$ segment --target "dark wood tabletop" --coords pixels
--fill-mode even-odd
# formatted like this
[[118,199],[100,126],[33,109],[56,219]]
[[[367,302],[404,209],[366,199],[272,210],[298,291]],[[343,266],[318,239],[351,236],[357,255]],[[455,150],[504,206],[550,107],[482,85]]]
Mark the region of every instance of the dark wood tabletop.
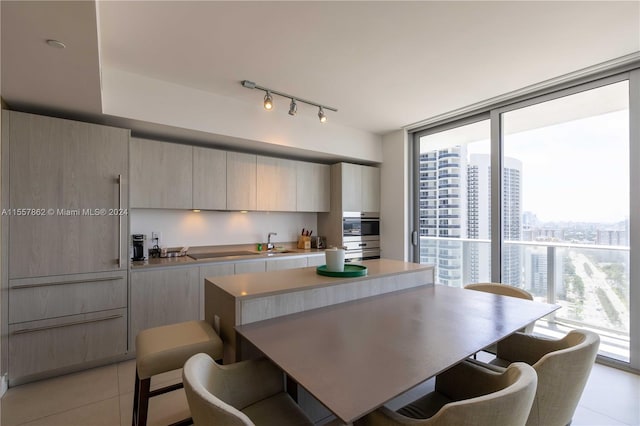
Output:
[[237,327],[237,332],[255,346],[345,423],[350,423],[384,404],[395,397],[532,322],[556,310],[558,306],[464,289],[429,285],[367,298]]

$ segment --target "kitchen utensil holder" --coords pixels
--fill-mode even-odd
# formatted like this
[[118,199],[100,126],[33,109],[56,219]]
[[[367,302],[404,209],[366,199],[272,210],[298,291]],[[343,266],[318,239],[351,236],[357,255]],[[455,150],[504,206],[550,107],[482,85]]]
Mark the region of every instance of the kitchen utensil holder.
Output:
[[311,249],[311,237],[307,236],[299,236],[298,241],[297,248],[306,250]]

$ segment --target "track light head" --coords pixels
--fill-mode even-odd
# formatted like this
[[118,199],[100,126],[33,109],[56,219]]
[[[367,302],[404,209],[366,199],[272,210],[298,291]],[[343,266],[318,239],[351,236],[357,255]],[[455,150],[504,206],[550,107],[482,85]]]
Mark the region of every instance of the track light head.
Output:
[[322,106],[320,106],[319,109],[318,116],[321,123],[325,123],[327,121],[327,117],[325,114]]
[[282,92],[278,91],[259,85],[252,81],[248,80],[242,80],[241,85],[246,88],[253,89],[257,89],[265,92],[263,107],[268,111],[274,109],[273,99],[273,95],[277,95],[291,100],[289,111],[288,110],[289,115],[294,116],[297,114],[297,104],[300,102],[319,108],[318,116],[321,123],[325,123],[328,119],[324,111],[325,108],[334,112],[339,111],[335,108],[324,105],[308,100],[304,99]]
[[291,100],[289,112],[288,112],[290,116],[295,116],[297,112],[297,105],[295,99],[292,98]]
[[273,100],[270,91],[267,91],[265,96],[264,99],[264,108],[267,110],[272,110],[273,106]]

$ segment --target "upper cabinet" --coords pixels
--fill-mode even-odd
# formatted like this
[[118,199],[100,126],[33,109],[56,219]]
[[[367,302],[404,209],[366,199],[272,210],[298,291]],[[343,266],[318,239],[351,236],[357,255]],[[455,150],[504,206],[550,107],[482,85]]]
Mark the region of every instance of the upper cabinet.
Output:
[[219,150],[199,147],[193,147],[193,208],[205,210],[225,210],[227,207],[227,152]]
[[325,212],[330,210],[330,166],[320,164],[199,147],[132,138],[130,146],[130,171],[131,175],[130,200],[132,208],[189,209],[242,211]]
[[229,210],[256,210],[257,200],[257,156],[252,154],[239,153],[233,152],[227,152],[227,161],[226,208]]
[[330,166],[322,164],[296,161],[296,179],[297,183],[296,192],[296,211],[303,212],[328,212],[330,209]]
[[361,174],[362,194],[361,199],[362,207],[361,211],[366,212],[380,212],[380,169],[376,167],[361,166]]
[[131,208],[156,208],[179,209],[191,209],[193,204],[192,191],[192,176],[193,146],[182,145],[132,138],[130,145],[130,155],[131,175],[130,196]]
[[342,194],[342,211],[359,212],[380,212],[380,170],[376,167],[365,166],[347,163],[341,163],[333,166],[339,169]]
[[257,156],[257,210],[264,211],[296,211],[296,161],[270,157]]

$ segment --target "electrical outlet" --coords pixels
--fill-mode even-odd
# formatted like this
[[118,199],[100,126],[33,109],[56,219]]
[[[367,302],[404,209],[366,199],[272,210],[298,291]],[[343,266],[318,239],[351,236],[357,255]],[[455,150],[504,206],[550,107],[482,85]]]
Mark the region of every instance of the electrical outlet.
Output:
[[161,239],[161,232],[152,232],[152,240],[156,240],[157,238],[157,243],[159,243]]

